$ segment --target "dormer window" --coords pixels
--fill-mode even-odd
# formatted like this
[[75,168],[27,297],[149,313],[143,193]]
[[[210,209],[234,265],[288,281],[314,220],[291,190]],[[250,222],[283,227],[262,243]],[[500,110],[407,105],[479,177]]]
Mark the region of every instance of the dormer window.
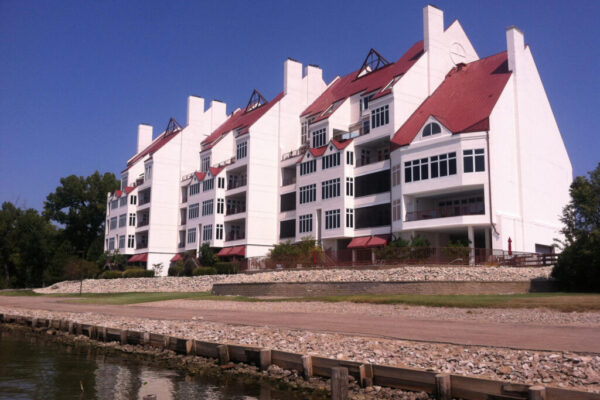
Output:
[[422,136],[424,137],[433,135],[441,133],[441,128],[439,124],[433,122],[428,124],[427,124],[423,130]]
[[357,75],[357,79],[361,77],[377,70],[391,63],[387,60],[379,53],[375,50],[371,48],[360,69]]

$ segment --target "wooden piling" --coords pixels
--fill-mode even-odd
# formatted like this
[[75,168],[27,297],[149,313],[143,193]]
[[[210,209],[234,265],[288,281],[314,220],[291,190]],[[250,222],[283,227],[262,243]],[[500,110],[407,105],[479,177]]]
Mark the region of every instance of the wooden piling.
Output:
[[364,388],[368,387],[373,385],[373,368],[371,364],[363,364],[359,366],[359,368],[360,386]]
[[142,344],[145,345],[150,345],[150,333],[148,332],[143,332],[142,335]]
[[228,347],[227,345],[218,345],[217,347],[219,364],[222,365],[226,364],[230,362]]
[[435,375],[436,391],[436,396],[437,400],[452,400],[451,391],[451,379],[449,374],[441,373]]
[[120,344],[122,345],[126,345],[128,342],[127,335],[128,337],[128,331],[124,329],[122,330],[120,330]]
[[307,379],[313,376],[313,368],[312,357],[309,355],[305,355],[300,359],[302,359],[303,373],[304,378]]
[[194,340],[187,340],[186,343],[186,354],[189,355],[195,355],[196,353],[194,342]]
[[341,367],[336,367],[331,369],[331,388],[332,400],[348,400],[348,369]]
[[272,363],[271,349],[261,349],[259,352],[259,368],[264,371],[267,370]]
[[538,385],[534,385],[536,386],[530,386],[528,392],[528,399],[531,400],[545,400],[546,398],[546,389],[544,386]]

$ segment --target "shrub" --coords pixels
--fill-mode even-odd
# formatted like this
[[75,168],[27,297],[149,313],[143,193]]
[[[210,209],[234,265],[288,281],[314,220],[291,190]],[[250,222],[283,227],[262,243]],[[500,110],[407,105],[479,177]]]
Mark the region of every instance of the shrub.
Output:
[[235,274],[239,273],[239,263],[233,262],[216,262],[214,266],[218,274]]
[[581,235],[577,240],[565,248],[559,256],[557,263],[552,272],[552,277],[558,280],[561,287],[567,290],[596,291],[600,291],[600,238],[593,235]]
[[468,260],[469,258],[471,249],[465,243],[458,241],[455,242],[451,241],[442,249],[443,254],[453,260],[456,259]]
[[189,257],[184,260],[183,264],[183,268],[182,275],[185,276],[193,276],[193,272],[195,268],[199,266],[194,257]]
[[196,267],[193,271],[193,276],[212,275],[218,274],[217,273],[217,269],[216,269],[212,267]]
[[122,274],[123,278],[137,278],[150,277],[154,277],[154,271],[152,270],[148,270],[140,268],[133,268],[125,270]]
[[122,278],[123,276],[123,272],[121,271],[117,271],[107,270],[101,274],[101,278],[104,279],[113,279]]
[[213,266],[217,260],[215,255],[213,251],[208,243],[205,243],[201,246],[200,251],[200,257],[199,255],[201,265],[204,266]]
[[178,261],[171,266],[170,267],[168,271],[168,276],[181,276],[183,273],[183,261]]

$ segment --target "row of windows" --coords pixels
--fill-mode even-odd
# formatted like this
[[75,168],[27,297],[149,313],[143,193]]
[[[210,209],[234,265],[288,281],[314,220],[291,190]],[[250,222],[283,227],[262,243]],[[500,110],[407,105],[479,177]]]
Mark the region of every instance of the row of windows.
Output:
[[129,197],[131,206],[132,205],[136,205],[137,203],[137,196],[135,195],[132,195],[128,196],[123,196],[119,199],[112,200],[109,204],[109,208],[112,210],[117,208],[122,207],[127,205],[127,198]]
[[214,178],[212,178],[203,181],[203,191],[208,191],[214,189]]
[[189,195],[191,196],[199,193],[200,191],[200,184],[199,182],[191,185],[190,184],[189,191]]
[[340,178],[336,178],[322,182],[322,199],[327,199],[336,197],[340,196]]
[[472,150],[463,150],[463,163],[464,173],[477,172],[481,172],[485,171],[485,158],[484,149],[476,149]]
[[202,240],[204,241],[208,241],[212,240],[212,224],[208,224],[210,225],[204,225],[203,228],[203,235]]
[[299,203],[302,204],[310,202],[316,201],[316,184],[313,184],[305,186],[299,188]]
[[340,153],[338,152],[336,153],[330,154],[322,158],[322,168],[323,170],[334,167],[340,165]]
[[[118,242],[117,244],[115,238],[111,238],[107,239],[107,244],[108,250],[113,250],[115,249],[115,245],[118,245],[119,250],[120,249],[124,249],[126,244],[126,236],[124,235],[118,236],[117,234],[117,238]],[[127,235],[127,248],[133,249],[135,245],[135,235]]]
[[340,210],[338,209],[336,210],[331,210],[325,211],[325,229],[335,229],[340,227]]
[[[341,212],[339,208],[334,210],[329,210],[325,211],[325,229],[335,229],[340,228],[341,224]],[[312,232],[313,228],[313,214],[308,214],[299,216],[298,221],[298,233],[308,233]],[[354,225],[354,209],[346,209],[346,227],[352,228]],[[293,236],[288,231],[285,237]]]
[[312,173],[316,171],[316,160],[313,159],[305,162],[301,163],[299,167],[300,169],[300,175],[304,175]]
[[312,132],[312,147],[315,148],[321,147],[326,145],[326,129],[324,128]]
[[242,141],[244,142],[237,143],[236,156],[237,159],[241,159],[246,157],[247,155],[247,141]]
[[187,230],[187,243],[195,243],[196,241],[196,228],[192,228]]
[[404,163],[405,181],[406,183],[415,181],[426,180],[430,177],[433,179],[450,175],[454,175],[457,173],[456,158],[456,152],[450,152],[452,153],[443,154],[406,162]]
[[374,128],[385,125],[389,123],[389,105],[385,105],[372,111],[371,116],[371,127]]
[[189,206],[188,211],[188,218],[191,219],[198,218],[199,216],[199,203],[197,203]]
[[211,199],[209,200],[203,201],[202,206],[202,215],[204,216],[213,214],[213,200]]
[[307,214],[309,215],[303,215],[299,216],[299,233],[305,233],[312,232],[313,228],[312,227],[312,214]]

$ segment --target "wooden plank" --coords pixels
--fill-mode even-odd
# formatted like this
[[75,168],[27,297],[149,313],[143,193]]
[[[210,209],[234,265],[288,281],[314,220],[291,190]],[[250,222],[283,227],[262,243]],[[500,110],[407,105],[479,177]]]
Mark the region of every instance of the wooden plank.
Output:
[[149,345],[156,348],[161,348],[161,350],[164,346],[164,342],[165,340],[163,335],[153,333],[149,333]]
[[138,345],[142,344],[142,333],[138,331],[134,331],[128,330],[127,333],[127,343],[130,344],[134,345]]
[[527,395],[529,386],[520,384],[513,384],[505,382],[486,379],[455,375],[451,375],[452,396],[455,397],[479,400],[486,400],[490,397],[516,399],[527,399]]
[[211,342],[207,342],[194,340],[194,344],[196,355],[203,357],[218,359],[218,351],[217,349],[218,343]]
[[218,356],[218,360],[220,365],[224,365],[229,363],[230,361],[228,345],[224,344],[222,344],[217,346]]
[[243,345],[228,345],[230,360],[235,362],[239,362],[258,365],[259,361],[259,357],[260,347],[255,346]]
[[271,354],[272,360],[272,364],[279,366],[281,368],[289,370],[303,371],[302,356],[301,354],[272,350]]
[[600,400],[600,394],[593,393],[574,390],[569,390],[560,388],[550,387],[546,387],[546,400]]
[[169,337],[169,342],[168,349],[173,351],[178,354],[187,354],[187,351],[186,340],[181,338],[173,337]]
[[330,371],[331,377],[331,400],[348,400],[348,368],[336,367]]
[[410,390],[417,391],[424,391],[428,393],[434,393],[436,388],[435,379],[435,372],[426,371],[409,368],[400,368],[373,364],[373,381],[374,385],[385,386]]
[[106,328],[106,341],[109,342],[120,342],[121,338],[121,329],[111,328]]
[[359,380],[360,378],[360,367],[361,363],[352,361],[344,360],[340,360],[314,356],[312,358],[313,373],[317,376],[327,377],[331,377],[331,369],[340,367],[348,369],[348,373],[356,379]]

